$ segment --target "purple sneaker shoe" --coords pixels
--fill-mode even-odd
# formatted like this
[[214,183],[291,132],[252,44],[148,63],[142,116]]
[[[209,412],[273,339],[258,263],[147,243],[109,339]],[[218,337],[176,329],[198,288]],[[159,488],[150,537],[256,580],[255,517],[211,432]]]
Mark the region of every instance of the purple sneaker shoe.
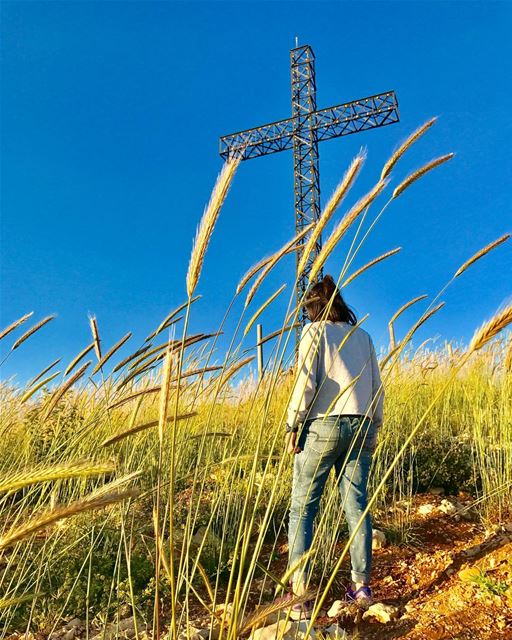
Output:
[[348,602],[354,602],[359,605],[366,607],[369,607],[373,602],[373,597],[371,589],[367,586],[363,586],[358,589],[354,591],[350,584],[346,591],[345,600]]
[[307,600],[299,604],[296,604],[291,607],[290,614],[290,618],[294,620],[306,619],[310,619],[314,608],[314,600]]
[[[294,604],[290,607],[289,615],[292,620],[309,619],[311,616],[314,606],[314,600],[307,600],[303,602]],[[293,592],[292,583],[289,583],[289,590],[282,596],[274,600],[274,604],[283,604],[283,612],[287,609],[286,605],[296,597]]]

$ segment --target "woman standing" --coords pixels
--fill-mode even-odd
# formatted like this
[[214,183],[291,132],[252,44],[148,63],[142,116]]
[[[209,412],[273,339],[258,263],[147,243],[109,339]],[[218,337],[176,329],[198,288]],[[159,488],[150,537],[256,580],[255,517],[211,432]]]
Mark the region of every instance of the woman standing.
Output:
[[[293,594],[300,595],[305,591],[309,572],[309,562],[298,563],[299,559],[312,546],[313,524],[330,469],[334,467],[350,534],[354,530],[367,506],[367,481],[372,455],[375,449],[378,430],[382,423],[384,394],[374,347],[369,334],[359,327],[354,313],[345,303],[331,276],[325,276],[322,281],[313,286],[305,302],[306,309],[311,323],[303,328],[299,345],[296,379],[287,414],[287,451],[294,456],[292,494],[289,522],[289,567],[298,566],[293,575],[291,585]],[[372,594],[369,586],[372,560],[372,518],[367,512],[350,546],[352,584],[347,588],[346,599],[367,605],[371,602]],[[310,617],[313,606],[312,600],[291,608],[291,618]]]

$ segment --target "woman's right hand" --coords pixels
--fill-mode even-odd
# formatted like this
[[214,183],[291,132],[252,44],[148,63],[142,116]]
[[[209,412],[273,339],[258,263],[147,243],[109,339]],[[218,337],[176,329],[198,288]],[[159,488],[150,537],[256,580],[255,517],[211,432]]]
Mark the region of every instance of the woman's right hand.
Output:
[[287,453],[292,454],[296,454],[301,452],[303,450],[299,447],[298,447],[296,443],[297,439],[297,432],[291,432],[287,434]]

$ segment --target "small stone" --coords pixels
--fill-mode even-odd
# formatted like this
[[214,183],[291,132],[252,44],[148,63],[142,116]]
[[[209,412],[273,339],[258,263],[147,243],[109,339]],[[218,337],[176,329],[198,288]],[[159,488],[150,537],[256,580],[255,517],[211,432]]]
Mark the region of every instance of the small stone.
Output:
[[427,504],[420,505],[417,511],[419,515],[428,515],[432,513],[435,509],[435,505],[429,503]]
[[382,531],[377,529],[373,529],[372,538],[372,549],[374,550],[381,549],[385,547],[387,543],[386,534]]
[[221,620],[223,616],[225,622],[229,622],[232,616],[233,607],[233,603],[228,603],[224,602],[219,604],[215,606],[215,613],[219,620]]
[[430,493],[433,495],[444,495],[444,488],[442,487],[433,487],[430,489]]
[[330,618],[335,618],[341,616],[345,610],[345,604],[344,602],[340,600],[335,600],[327,612],[327,616]]
[[316,633],[313,628],[306,637],[306,633],[309,622],[303,619],[299,622],[287,621],[283,619],[274,624],[254,630],[251,635],[251,640],[274,640],[279,637],[282,640],[303,640],[316,639]]
[[64,626],[64,630],[70,630],[76,627],[81,627],[83,624],[80,618],[75,618],[70,621]]
[[192,538],[192,541],[197,544],[201,544],[207,532],[207,531],[206,527],[202,526],[198,530],[194,535]]
[[204,630],[191,626],[186,630],[180,632],[178,636],[178,640],[203,640],[204,636],[200,633]]
[[447,515],[452,515],[456,514],[458,510],[456,505],[451,501],[447,499],[443,499],[439,507],[439,510]]
[[363,620],[371,618],[375,619],[382,624],[386,624],[390,622],[398,619],[399,613],[398,608],[393,606],[382,603],[375,603],[369,607],[367,611],[363,615]]

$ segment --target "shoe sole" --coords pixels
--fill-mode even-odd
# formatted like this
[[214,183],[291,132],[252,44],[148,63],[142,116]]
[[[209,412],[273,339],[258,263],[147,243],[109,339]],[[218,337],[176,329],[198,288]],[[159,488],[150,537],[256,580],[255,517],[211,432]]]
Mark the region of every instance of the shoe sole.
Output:
[[291,609],[290,612],[290,618],[295,621],[303,619],[310,619],[311,617],[312,612],[310,611],[303,611],[305,610],[297,611]]

